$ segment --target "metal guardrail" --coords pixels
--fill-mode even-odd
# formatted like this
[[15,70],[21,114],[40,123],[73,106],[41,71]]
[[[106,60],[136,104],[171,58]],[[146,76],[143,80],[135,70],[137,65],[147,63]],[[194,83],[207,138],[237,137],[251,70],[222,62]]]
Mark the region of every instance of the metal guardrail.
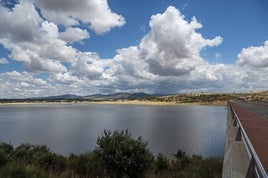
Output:
[[[268,178],[268,176],[258,156],[252,144],[243,127],[235,111],[232,107],[230,101],[228,102],[230,103],[228,103],[232,111],[235,116],[237,123],[241,130],[241,135],[243,135],[244,139],[246,143],[244,143],[248,146],[248,150],[249,150],[252,157],[251,159],[255,159],[254,160],[254,167],[258,168],[257,169],[257,173],[256,171],[258,177],[261,176],[263,178]],[[253,160],[249,160],[251,161]]]

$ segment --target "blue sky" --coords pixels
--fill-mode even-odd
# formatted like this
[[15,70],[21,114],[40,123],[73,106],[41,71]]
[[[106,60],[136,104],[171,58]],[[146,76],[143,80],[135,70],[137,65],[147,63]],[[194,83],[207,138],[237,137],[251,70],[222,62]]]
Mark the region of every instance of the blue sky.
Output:
[[[268,36],[268,2],[264,0],[245,0],[231,1],[233,0],[221,1],[205,0],[201,1],[187,0],[162,0],[158,1],[150,0],[146,1],[140,0],[136,1],[124,0],[119,0],[115,1],[108,1],[112,10],[126,17],[126,25],[120,28],[113,29],[112,31],[102,36],[95,36],[87,41],[91,44],[90,48],[99,53],[103,57],[113,57],[117,49],[123,48],[132,45],[137,45],[143,36],[150,30],[148,22],[153,14],[161,13],[165,11],[168,6],[173,6],[180,10],[187,20],[190,20],[194,15],[203,26],[203,28],[199,30],[205,38],[212,38],[218,35],[223,37],[224,41],[221,45],[214,49],[209,49],[204,51],[204,55],[206,54],[213,60],[215,51],[227,55],[220,61],[224,63],[232,63],[236,61],[237,55],[242,48],[253,45],[256,46],[262,45],[264,41]],[[115,43],[113,42],[119,38],[121,39]],[[82,50],[86,48],[86,46],[82,46]]]
[[53,1],[49,0],[42,1],[22,0],[12,1],[0,0],[0,98],[22,98],[32,96],[43,96],[63,94],[69,93],[83,95],[98,93],[131,92],[162,93],[207,92],[222,92],[267,90],[268,82],[266,75],[268,68],[268,8],[268,2],[264,0],[215,1],[211,0],[196,1],[192,0],[150,0],[142,1],[118,0],[114,1],[82,0],[74,3],[70,0]]

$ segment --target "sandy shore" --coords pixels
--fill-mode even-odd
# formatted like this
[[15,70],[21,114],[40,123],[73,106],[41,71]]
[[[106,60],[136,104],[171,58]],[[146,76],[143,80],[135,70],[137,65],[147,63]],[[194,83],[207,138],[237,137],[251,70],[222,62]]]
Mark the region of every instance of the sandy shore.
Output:
[[182,104],[171,102],[164,102],[148,101],[132,100],[120,100],[116,101],[105,101],[89,102],[82,102],[85,103],[102,104],[113,104],[122,105],[120,104],[125,105],[180,105]]
[[132,100],[119,100],[117,101],[80,101],[73,101],[67,102],[63,101],[57,102],[37,102],[39,101],[33,102],[18,102],[4,103],[0,103],[0,105],[31,105],[48,104],[106,104],[123,105],[189,105],[185,103],[179,104],[181,103],[163,102],[146,101]]
[[115,101],[74,101],[66,102],[68,101],[50,102],[37,102],[39,101],[33,102],[20,102],[4,103],[0,103],[0,105],[35,105],[46,104],[106,104],[125,105],[158,105],[162,106],[167,105],[205,105],[222,106],[226,106],[226,102],[224,101],[219,101],[204,103],[185,103],[167,102],[154,101],[138,100],[119,100]]

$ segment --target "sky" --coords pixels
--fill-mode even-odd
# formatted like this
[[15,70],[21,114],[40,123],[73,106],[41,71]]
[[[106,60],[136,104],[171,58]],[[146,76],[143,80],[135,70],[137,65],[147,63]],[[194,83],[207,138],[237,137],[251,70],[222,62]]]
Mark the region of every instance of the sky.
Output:
[[0,0],[0,98],[23,98],[66,94],[87,95],[100,93],[105,94],[121,92],[137,92],[167,94],[198,92],[244,92],[264,90],[268,90],[268,0],[202,0],[198,1],[192,0],[93,0]]

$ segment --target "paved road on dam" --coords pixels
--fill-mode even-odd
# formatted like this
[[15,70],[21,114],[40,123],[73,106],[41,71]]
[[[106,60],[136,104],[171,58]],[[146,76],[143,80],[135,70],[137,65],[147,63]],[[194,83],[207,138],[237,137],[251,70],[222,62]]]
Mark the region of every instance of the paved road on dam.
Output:
[[236,102],[237,104],[250,111],[266,119],[268,119],[268,104],[261,103],[249,102]]
[[240,101],[232,101],[231,105],[234,111],[239,119],[255,150],[266,172],[268,172],[268,104],[250,102]]

